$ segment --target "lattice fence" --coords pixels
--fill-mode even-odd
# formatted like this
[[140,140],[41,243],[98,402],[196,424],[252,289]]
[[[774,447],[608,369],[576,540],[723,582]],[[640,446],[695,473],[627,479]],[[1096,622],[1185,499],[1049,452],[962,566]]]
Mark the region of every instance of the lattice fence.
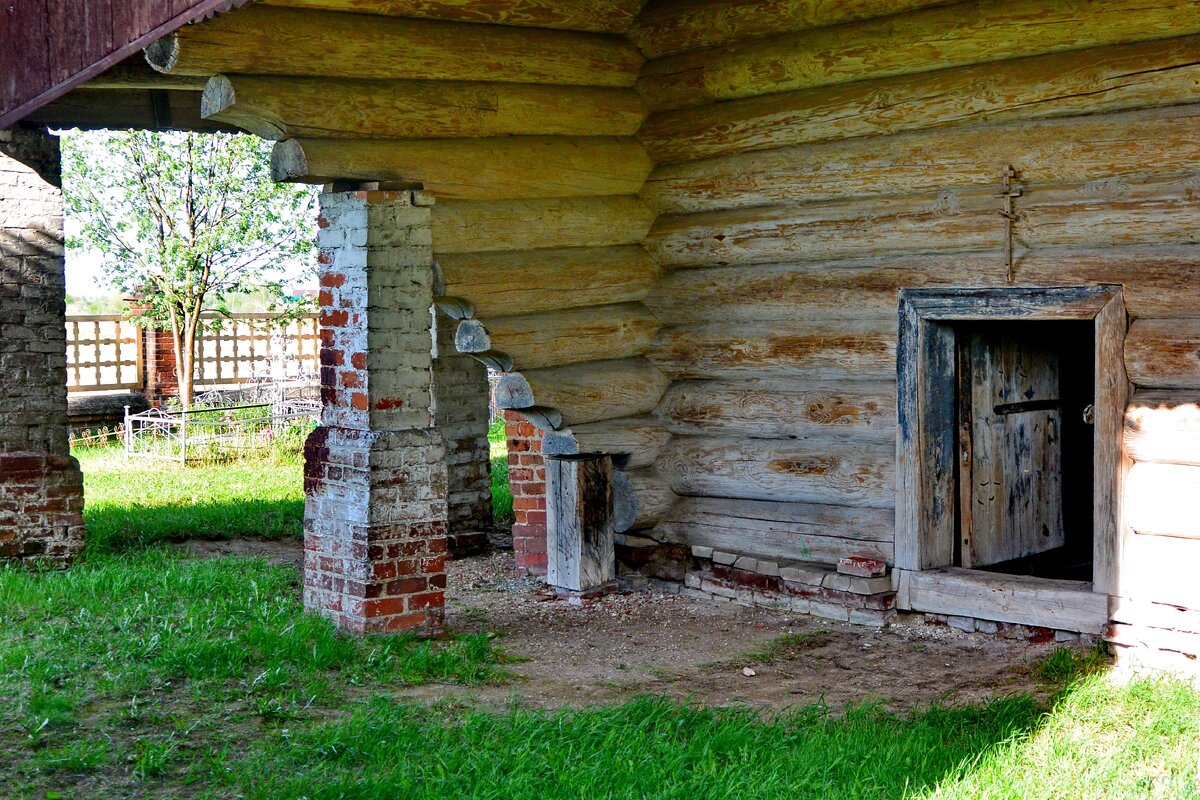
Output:
[[142,330],[131,321],[119,315],[68,316],[66,323],[68,390],[73,392],[86,391],[112,391],[143,388],[143,361]]

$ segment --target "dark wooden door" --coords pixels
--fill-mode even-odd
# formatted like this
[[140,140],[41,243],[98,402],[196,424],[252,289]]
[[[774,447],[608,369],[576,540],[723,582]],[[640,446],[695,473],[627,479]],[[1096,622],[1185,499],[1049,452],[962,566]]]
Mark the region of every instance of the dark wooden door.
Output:
[[1005,562],[1058,548],[1064,545],[1063,494],[1063,411],[1060,393],[1061,343],[1041,325],[1023,331],[1021,324],[968,330],[959,337],[960,498],[961,566],[981,567]]

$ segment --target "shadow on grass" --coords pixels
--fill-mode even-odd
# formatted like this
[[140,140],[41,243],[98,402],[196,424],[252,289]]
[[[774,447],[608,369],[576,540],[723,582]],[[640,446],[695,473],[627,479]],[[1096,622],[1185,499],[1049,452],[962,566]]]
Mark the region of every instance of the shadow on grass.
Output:
[[127,551],[166,542],[179,542],[190,538],[213,539],[251,538],[275,540],[301,537],[304,505],[303,499],[263,499],[239,498],[228,500],[216,500],[193,503],[137,504],[97,503],[85,506],[85,520],[88,529],[87,552],[89,556]]

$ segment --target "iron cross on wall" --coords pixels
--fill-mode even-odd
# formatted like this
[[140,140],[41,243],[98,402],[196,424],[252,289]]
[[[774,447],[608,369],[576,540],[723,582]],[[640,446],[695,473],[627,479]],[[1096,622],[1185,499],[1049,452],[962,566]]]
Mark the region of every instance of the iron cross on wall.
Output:
[[1014,210],[1014,199],[1021,196],[1023,192],[1021,188],[1013,183],[1017,176],[1015,169],[1009,164],[1002,173],[1001,190],[995,195],[1003,199],[1004,207],[999,213],[1005,220],[1005,254],[1008,283],[1012,283],[1015,279],[1015,272],[1013,252],[1014,224],[1018,221],[1018,217]]

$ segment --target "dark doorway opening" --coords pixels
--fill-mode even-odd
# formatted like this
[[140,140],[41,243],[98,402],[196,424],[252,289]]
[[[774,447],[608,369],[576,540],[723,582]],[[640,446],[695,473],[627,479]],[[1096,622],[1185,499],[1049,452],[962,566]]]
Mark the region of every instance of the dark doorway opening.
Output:
[[955,323],[957,391],[956,398],[956,480],[958,497],[953,565],[1008,574],[1087,581],[1093,578],[1093,530],[1095,359],[1094,325],[1089,321],[1021,321],[1007,320]]

